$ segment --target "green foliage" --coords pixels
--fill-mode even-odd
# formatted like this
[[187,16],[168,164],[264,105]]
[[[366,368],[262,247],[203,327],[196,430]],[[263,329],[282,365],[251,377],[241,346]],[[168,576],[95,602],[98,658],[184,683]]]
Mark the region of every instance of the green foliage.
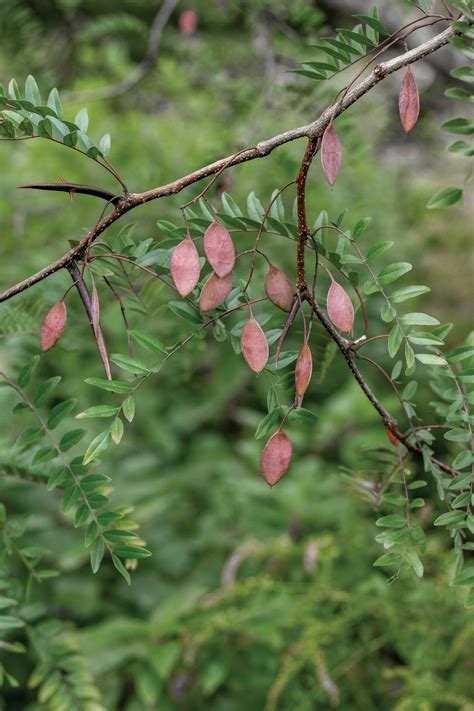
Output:
[[[343,283],[357,307],[354,349],[361,370],[424,456],[419,460],[386,439],[379,418],[351,380],[333,339],[312,319],[313,378],[303,406],[293,410],[294,367],[303,336],[301,321],[294,323],[277,364],[275,354],[286,316],[259,302],[253,308],[273,353],[261,378],[252,380],[242,365],[240,338],[245,321],[245,285],[251,254],[239,256],[234,288],[225,303],[206,316],[196,306],[203,279],[187,301],[169,295],[171,251],[187,232],[175,201],[159,200],[138,223],[109,233],[92,248],[85,274],[97,284],[102,325],[112,348],[113,381],[102,378],[87,321],[72,293],[68,297],[69,326],[55,351],[40,358],[35,354],[41,317],[71,283],[49,280],[32,297],[0,305],[1,367],[0,413],[1,549],[0,597],[1,705],[13,711],[184,708],[246,709],[315,708],[469,708],[472,625],[464,608],[474,605],[472,562],[472,389],[474,350],[462,322],[463,205],[461,185],[464,157],[472,155],[470,119],[456,115],[444,127],[460,137],[449,145],[443,171],[418,170],[410,190],[396,188],[415,166],[397,142],[403,159],[379,161],[386,135],[394,142],[388,101],[374,107],[368,97],[360,126],[341,117],[341,134],[350,166],[332,193],[313,175],[318,188],[307,192],[313,234],[306,244],[308,275],[312,275],[315,244],[320,256],[315,292],[323,310],[329,283],[323,265]],[[257,110],[261,62],[245,58],[245,81],[235,77],[242,62],[242,25],[252,24],[258,47],[260,23],[270,24],[281,56],[300,51],[294,31],[306,38],[322,17],[306,3],[251,3],[245,18],[232,6],[219,19],[206,3],[198,8],[205,39],[180,37],[174,26],[157,70],[123,101],[88,107],[101,141],[88,137],[89,111],[75,106],[73,123],[65,121],[60,96],[54,88],[43,106],[36,81],[29,76],[23,93],[13,81],[3,95],[1,129],[5,139],[43,137],[50,140],[16,144],[8,173],[17,181],[31,159],[54,175],[64,173],[63,151],[55,152],[55,141],[95,159],[74,164],[74,178],[92,182],[97,162],[104,164],[114,134],[114,153],[138,186],[165,182],[250,139],[292,125],[306,98],[296,83],[270,100],[271,111]],[[79,18],[72,3],[62,4],[41,31],[68,24],[78,92],[85,87],[82,71],[102,84],[131,70],[129,57],[143,57],[150,20],[148,6],[88,8]],[[300,146],[290,147],[243,172],[185,210],[191,233],[197,244],[216,213],[243,252],[251,249],[270,200],[297,173]],[[57,256],[61,238],[77,238],[77,211],[58,210],[57,196],[40,195],[46,202],[30,202],[26,232],[18,197],[0,204],[8,283]],[[318,61],[304,65],[314,79],[328,78],[370,52],[389,34],[375,12],[356,16],[359,25],[318,42]],[[264,224],[261,247],[292,275],[297,211],[287,190],[274,201]],[[295,448],[293,470],[274,492],[267,491],[256,470],[259,451],[284,418]],[[469,60],[472,25],[462,21],[451,44]],[[248,298],[262,298],[266,264],[258,254]],[[50,78],[51,69],[38,73],[41,86],[67,84],[72,75]],[[452,330],[424,310],[445,316],[459,311],[461,326]],[[464,58],[451,77],[468,85],[472,77]],[[23,13],[10,12],[12,25],[20,15],[37,27],[37,13],[25,4]],[[458,103],[471,97],[466,90],[450,86],[445,95]],[[416,140],[423,151],[436,141],[424,126]],[[422,211],[431,192],[430,209],[452,206],[459,230],[443,210]],[[238,129],[229,147],[229,115]],[[449,462],[457,476],[443,470],[438,462]],[[450,5],[467,12],[464,1]],[[456,253],[454,268],[445,257]],[[416,3],[428,14],[430,3]]]
[[363,14],[357,14],[353,17],[360,21],[352,30],[339,28],[336,38],[325,37],[312,46],[324,55],[324,61],[311,61],[302,63],[303,69],[297,69],[295,72],[311,79],[319,81],[329,79],[342,70],[348,65],[352,65],[356,61],[364,58],[379,45],[380,37],[385,38],[391,34],[379,19],[377,8],[373,6],[369,15]]

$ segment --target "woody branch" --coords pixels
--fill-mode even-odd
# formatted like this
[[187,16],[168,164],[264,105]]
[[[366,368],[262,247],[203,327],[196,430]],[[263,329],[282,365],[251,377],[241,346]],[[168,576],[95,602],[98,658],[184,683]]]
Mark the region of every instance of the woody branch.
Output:
[[389,75],[431,54],[447,44],[450,38],[457,34],[456,30],[451,26],[445,30],[417,47],[383,63],[376,65],[370,74],[345,94],[343,100],[337,100],[327,108],[315,121],[300,127],[288,130],[269,139],[259,142],[256,146],[216,161],[174,181],[141,193],[131,193],[121,198],[116,197],[114,209],[99,221],[89,233],[73,248],[46,267],[9,288],[0,294],[0,303],[5,301],[26,290],[83,257],[90,244],[111,225],[121,218],[126,213],[138,206],[151,201],[179,193],[186,188],[218,172],[222,169],[267,156],[276,148],[303,137],[313,140],[321,137],[329,123],[355,103]]

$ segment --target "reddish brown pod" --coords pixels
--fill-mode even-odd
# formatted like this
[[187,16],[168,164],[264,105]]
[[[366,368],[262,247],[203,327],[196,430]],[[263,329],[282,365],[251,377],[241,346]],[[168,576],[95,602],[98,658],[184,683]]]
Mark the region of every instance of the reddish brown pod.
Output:
[[341,285],[334,280],[331,275],[331,284],[327,298],[327,309],[329,317],[335,326],[344,332],[352,332],[354,321],[354,310],[352,302],[347,293]]
[[408,67],[402,82],[399,95],[399,109],[400,117],[403,129],[407,133],[414,127],[418,119],[420,107],[419,94],[415,78],[410,67]]
[[270,264],[265,280],[265,291],[267,296],[272,303],[283,311],[289,312],[292,308],[294,296],[293,292],[293,288],[288,278],[284,272]]
[[265,480],[270,486],[274,486],[284,475],[288,469],[292,456],[292,445],[290,439],[283,431],[279,430],[268,440],[262,453],[260,460],[260,471]]
[[214,309],[225,301],[229,294],[232,288],[232,274],[227,275],[223,278],[219,278],[214,272],[204,285],[201,291],[199,303],[201,311],[206,312]]
[[335,183],[336,179],[340,169],[342,157],[341,144],[332,123],[325,130],[322,138],[321,151],[321,162],[324,174],[331,188]]
[[52,307],[47,314],[42,324],[40,337],[41,343],[41,348],[43,352],[47,351],[53,347],[59,339],[66,325],[67,319],[67,311],[65,302],[61,300]]
[[386,433],[392,445],[398,447],[399,443],[399,441],[389,427],[386,427]]
[[170,265],[172,278],[178,292],[183,297],[188,296],[194,289],[199,281],[200,271],[200,264],[198,251],[188,233],[185,239],[176,246],[171,254]]
[[193,10],[189,9],[181,12],[179,16],[178,23],[180,31],[184,34],[188,35],[193,34],[196,32],[198,20],[198,14]]
[[302,403],[304,395],[307,389],[311,379],[313,367],[312,354],[308,344],[305,343],[301,349],[296,363],[295,372],[295,382],[296,406],[300,407]]
[[235,249],[230,234],[224,225],[220,221],[216,220],[209,225],[206,230],[203,243],[206,256],[213,270],[219,278],[223,278],[232,271],[235,263]]
[[241,344],[242,352],[247,363],[252,370],[258,374],[265,368],[269,355],[269,346],[265,334],[257,320],[251,317],[244,326],[241,337]]

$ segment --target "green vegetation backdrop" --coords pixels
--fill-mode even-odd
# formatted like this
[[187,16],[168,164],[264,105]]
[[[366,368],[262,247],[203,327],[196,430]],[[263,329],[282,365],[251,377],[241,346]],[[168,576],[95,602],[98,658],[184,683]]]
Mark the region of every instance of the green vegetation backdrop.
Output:
[[[405,570],[392,582],[390,570],[372,565],[381,552],[374,520],[391,511],[372,489],[380,477],[381,448],[390,447],[379,419],[338,356],[331,362],[324,382],[313,382],[304,403],[319,421],[289,424],[295,452],[291,470],[277,488],[268,489],[257,470],[262,443],[253,433],[267,411],[267,380],[254,377],[230,346],[211,334],[188,343],[137,395],[137,414],[118,449],[105,455],[101,469],[112,477],[114,504],[135,507],[131,514],[152,557],[138,561],[130,588],[107,559],[93,576],[81,534],[61,512],[60,497],[47,490],[40,475],[34,484],[11,473],[11,444],[23,425],[11,410],[16,401],[11,391],[0,390],[0,493],[12,530],[21,530],[27,557],[4,555],[0,575],[0,603],[5,609],[11,596],[20,600],[21,629],[1,628],[0,654],[6,671],[0,696],[4,711],[213,709],[217,711],[341,709],[416,711],[472,710],[474,622],[465,604],[466,588],[451,585],[456,560],[446,528],[430,531],[422,579]],[[160,184],[271,135],[312,120],[328,104],[338,83],[317,87],[291,70],[314,55],[309,43],[351,22],[346,12],[368,12],[368,4],[272,0],[215,0],[178,3],[165,28],[158,60],[141,82],[119,96],[97,100],[90,96],[127,79],[145,56],[149,29],[159,4],[140,0],[55,0],[0,0],[0,79],[35,77],[44,92],[57,85],[70,116],[87,104],[94,137],[111,132],[113,161],[134,191]],[[440,212],[425,209],[433,193],[465,181],[465,158],[445,151],[450,139],[439,126],[458,114],[443,90],[453,84],[448,71],[459,62],[450,46],[414,68],[422,97],[422,114],[412,136],[400,129],[397,106],[400,77],[395,74],[338,120],[345,161],[335,189],[328,188],[317,160],[311,170],[308,203],[312,224],[322,209],[333,217],[348,205],[348,223],[371,215],[370,239],[393,241],[392,258],[414,263],[414,282],[433,287],[415,306],[457,326],[447,337],[448,347],[460,346],[469,335],[472,306],[469,209],[460,203]],[[88,230],[101,209],[94,198],[16,189],[19,184],[65,180],[115,188],[113,179],[92,162],[41,140],[0,146],[0,283],[4,289],[51,261]],[[52,399],[77,398],[80,411],[102,402],[84,378],[101,377],[101,364],[80,302],[68,300],[69,324],[59,347],[40,360],[38,378],[63,377]],[[38,332],[44,314],[71,283],[62,272],[0,308],[0,369],[10,372],[38,351]],[[295,178],[303,145],[297,141],[261,160],[234,168],[210,196],[216,208],[223,189],[243,208],[252,190],[266,206],[274,189]],[[167,345],[185,337],[191,326],[169,309],[167,291],[159,284],[141,292],[139,308],[129,313],[134,328],[148,330]],[[166,239],[156,221],[178,222],[182,195],[144,206],[124,219],[137,241]],[[118,304],[107,298],[101,315],[114,351],[127,352]],[[408,2],[377,2],[379,15],[392,28],[420,14]],[[445,510],[430,478],[417,519],[425,529]],[[389,410],[397,410],[397,399],[379,372],[367,372]],[[432,396],[423,375],[417,404],[420,417],[430,416]],[[282,239],[278,249],[278,264],[293,276],[293,248]],[[186,8],[197,12],[197,30],[188,34],[180,14]],[[32,563],[38,558],[45,573],[25,587]],[[102,429],[99,422],[84,420],[89,439]],[[302,334],[298,325],[287,348],[297,348]],[[382,344],[378,361],[392,369]],[[293,197],[284,195],[283,204],[291,213]],[[451,445],[440,437],[441,453]]]

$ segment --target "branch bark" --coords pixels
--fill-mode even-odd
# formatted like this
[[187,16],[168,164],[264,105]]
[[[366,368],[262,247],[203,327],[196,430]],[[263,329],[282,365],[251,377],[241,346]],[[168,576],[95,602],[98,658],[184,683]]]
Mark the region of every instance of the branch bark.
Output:
[[310,137],[303,158],[296,180],[297,192],[297,219],[298,223],[297,246],[297,279],[296,284],[297,288],[300,292],[306,289],[305,262],[305,252],[306,242],[309,235],[309,229],[307,223],[305,193],[307,177],[313,158],[318,149],[320,139],[316,138]]
[[174,181],[141,193],[131,193],[117,203],[114,210],[100,221],[75,247],[51,264],[0,294],[0,304],[71,264],[75,260],[81,259],[85,251],[94,240],[112,224],[128,211],[147,202],[178,193],[187,187],[218,172],[224,168],[267,156],[276,148],[290,142],[304,137],[315,139],[321,136],[330,121],[345,111],[389,75],[431,54],[447,44],[450,38],[458,34],[452,26],[417,47],[390,60],[377,65],[369,75],[355,86],[341,101],[337,100],[330,106],[313,122],[298,128],[291,129],[271,138],[260,142],[256,146],[216,161]]

